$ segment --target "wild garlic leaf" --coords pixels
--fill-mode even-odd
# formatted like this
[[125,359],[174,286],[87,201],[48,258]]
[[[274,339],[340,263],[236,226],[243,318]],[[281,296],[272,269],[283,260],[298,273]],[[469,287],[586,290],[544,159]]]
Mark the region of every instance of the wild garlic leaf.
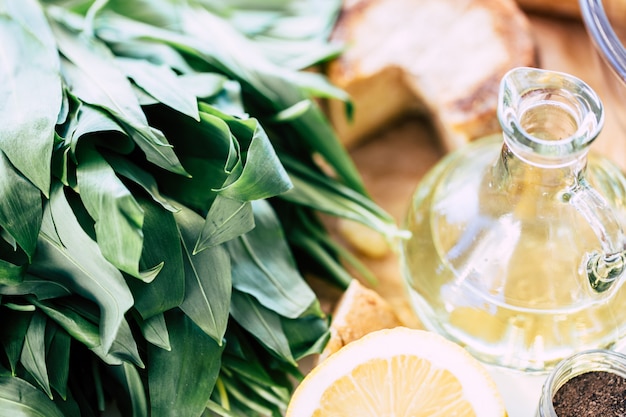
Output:
[[57,183],[52,188],[50,200],[46,206],[35,261],[29,270],[34,275],[56,280],[82,296],[93,301],[99,305],[102,315],[100,325],[103,351],[108,353],[124,319],[124,315],[133,304],[133,298],[120,271],[103,257],[96,243],[83,230],[77,220],[64,194],[63,187]]
[[179,227],[182,245],[185,279],[185,297],[180,307],[191,320],[208,335],[221,345],[227,326],[231,293],[231,264],[227,251],[221,246],[216,246],[194,254],[193,249],[204,221],[202,217],[188,209],[184,209],[174,215]]
[[[46,332],[46,338],[49,340],[46,345],[46,362],[51,386],[61,397],[65,402],[67,399],[67,387],[70,365],[70,351],[72,340],[69,334],[55,323],[50,320],[47,325]],[[52,333],[50,337],[48,335]]]
[[[84,136],[93,135],[100,133],[107,133],[106,140],[102,139],[98,141],[99,144],[115,151],[121,154],[128,154],[134,149],[134,143],[119,124],[103,110],[99,108],[86,103],[81,103],[80,108],[77,114],[74,128],[68,136],[72,153],[74,156],[80,139]],[[114,136],[109,134],[113,132],[117,134]]]
[[[222,367],[232,372],[240,375],[248,379],[267,386],[272,386],[274,384],[270,376],[262,365],[258,356],[251,352],[246,352],[247,356],[241,357],[235,356],[226,352],[222,358]],[[231,343],[232,335],[229,334],[228,343]]]
[[148,397],[142,380],[137,369],[134,365],[125,362],[118,366],[114,366],[109,368],[114,380],[125,394],[116,396],[116,404],[118,408],[125,411],[125,415],[136,417],[147,417],[149,413]]
[[[273,364],[262,361],[256,356],[250,356],[248,360],[236,359],[225,353],[222,358],[222,366],[225,371],[222,375],[227,378],[225,375],[233,375],[228,379],[235,379],[240,380],[243,385],[249,387],[250,390],[261,397],[262,401],[266,401],[271,403],[282,410],[282,416],[290,397],[291,387],[290,383],[282,384],[271,377],[269,375],[261,365],[261,361],[270,370]],[[286,366],[284,362],[281,365]]]
[[144,320],[178,306],[183,302],[185,291],[185,280],[180,235],[173,214],[147,198],[137,193],[136,197],[144,212],[144,248],[141,261],[143,265],[152,265],[157,262],[163,262],[163,267],[154,280],[150,284],[137,280],[127,280],[135,301],[134,307]]
[[87,309],[84,300],[75,297],[54,301],[40,301],[32,297],[28,297],[29,301],[43,311],[46,315],[69,333],[73,338],[86,346],[105,363],[109,365],[119,365],[124,361],[132,363],[140,367],[144,366],[129,326],[125,319],[119,326],[119,330],[110,348],[106,351],[101,342],[100,331],[98,327],[99,317],[93,313],[93,304]]
[[21,265],[16,265],[11,262],[0,259],[0,288],[6,285],[7,286],[19,285],[22,280],[28,265],[27,264]]
[[46,365],[45,340],[44,340],[46,325],[46,316],[42,313],[36,311],[31,320],[27,331],[25,337],[20,359],[21,363],[51,400],[53,397],[50,386],[47,367]]
[[6,416],[50,417],[64,417],[63,413],[56,406],[43,392],[24,380],[17,377],[12,377],[0,376],[0,408]]
[[150,195],[153,201],[157,203],[170,212],[175,212],[179,210],[176,206],[176,203],[172,201],[161,193],[157,181],[151,174],[144,170],[131,160],[114,153],[107,152],[102,154],[116,173],[116,174],[129,180],[139,186]]
[[245,233],[251,230],[254,226],[254,220],[251,203],[234,200],[218,195],[211,206],[205,220],[202,230],[194,248],[194,254],[208,248],[221,244]]
[[146,154],[147,159],[165,169],[183,175],[187,175],[171,146],[160,132],[149,125],[133,91],[130,82],[116,65],[112,53],[105,45],[93,38],[89,38],[84,35],[73,34],[61,24],[53,21],[52,28],[60,50],[67,59],[62,62],[62,71],[66,82],[69,86],[72,93],[85,102],[105,109],[113,115]]
[[[265,307],[283,316],[294,318],[299,316],[307,310],[316,297],[314,293],[301,276],[286,240],[280,222],[272,208],[266,200],[259,200],[252,203],[256,227],[241,237],[229,241],[225,245],[229,252],[232,263],[233,287],[254,297]],[[272,246],[266,243],[273,242]]]
[[[307,314],[296,319],[292,319],[281,317],[281,325],[283,330],[288,337],[290,349],[297,361],[298,361],[310,355],[320,353],[325,347],[330,335],[329,330],[329,316],[314,314]],[[319,302],[316,301],[312,311],[319,310]]]
[[147,370],[150,396],[150,416],[155,417],[170,417],[174,409],[179,416],[200,416],[203,412],[212,392],[219,373],[224,345],[220,346],[188,317],[178,310],[174,309],[166,314],[166,322],[170,335],[171,351],[167,351],[152,345],[148,345],[148,361],[150,365]]
[[28,299],[47,315],[51,319],[64,329],[74,339],[83,344],[90,349],[97,348],[100,344],[100,338],[97,326],[74,310],[61,304],[48,300],[38,300],[34,297]]
[[16,376],[18,362],[21,354],[26,334],[33,316],[33,312],[20,312],[3,308],[1,311],[4,325],[0,327],[0,342],[2,345],[10,366],[11,374]]
[[264,307],[248,294],[236,290],[232,293],[230,310],[233,318],[245,329],[256,338],[271,351],[296,367],[296,363],[289,348],[289,341],[281,326],[280,316],[275,312]]
[[180,204],[202,212],[208,209],[216,195],[215,189],[223,185],[237,159],[236,143],[226,123],[216,117],[209,119],[202,115],[200,123],[177,112],[167,111],[162,108],[154,108],[149,111],[149,115],[170,139],[176,150],[178,155],[186,170],[191,174],[191,178],[185,178],[163,171],[150,171],[156,179],[160,190]]
[[330,83],[324,75],[319,73],[302,71],[300,72],[289,72],[286,76],[289,81],[294,85],[298,86],[301,90],[313,97],[339,100],[348,103],[350,106],[350,97],[346,91]]
[[[290,180],[279,159],[267,135],[256,119],[241,120],[222,114],[218,116],[226,121],[238,141],[242,154],[241,158],[242,170],[239,176],[228,179],[227,184],[218,190],[219,194],[226,197],[243,201],[259,200],[275,196],[285,192],[292,187]],[[210,109],[206,106],[202,106],[203,110],[219,114],[216,109]]]
[[107,42],[116,56],[144,60],[167,66],[178,73],[183,74],[193,74],[195,71],[184,58],[181,53],[169,45],[152,41],[149,39],[128,39],[124,37],[124,32],[117,27],[108,29],[98,26],[97,36]]
[[42,195],[39,189],[21,175],[10,162],[4,153],[0,150],[0,194],[3,198],[0,202],[0,227],[4,228],[15,240],[31,260],[34,253],[42,217]]
[[0,13],[0,37],[2,44],[0,51],[0,137],[0,148],[20,173],[31,181],[44,195],[48,195],[50,184],[50,164],[40,162],[51,160],[55,126],[62,104],[62,90],[59,69],[59,58],[52,33],[39,3],[33,0],[3,2],[4,6]]
[[164,314],[157,314],[145,320],[139,318],[137,321],[140,327],[142,334],[148,343],[150,343],[165,350],[170,351],[171,347],[169,339],[169,335],[166,324]]
[[29,300],[62,328],[75,340],[84,345],[91,350],[97,355],[106,363],[112,365],[119,365],[123,362],[118,358],[114,358],[104,352],[101,347],[101,341],[97,325],[86,318],[73,309],[66,306],[49,301],[40,301],[35,298]]
[[101,351],[97,354],[119,359],[123,362],[133,364],[138,367],[142,368],[146,367],[138,351],[138,347],[133,333],[127,320],[123,320],[121,324],[117,335],[111,347],[108,351]]
[[[244,36],[222,19],[197,7],[182,7],[180,13],[183,32],[194,40],[193,46],[197,48],[200,58],[242,84],[245,90],[253,94],[256,100],[247,110],[252,114],[266,114],[271,109],[277,113],[303,100],[310,98],[311,88],[303,88],[294,84],[288,70],[272,63],[269,59],[265,58]],[[315,106],[297,119],[292,121],[292,127],[311,150],[315,149],[333,168],[339,177],[350,187],[361,193],[367,194],[359,173],[319,106]],[[321,90],[319,83],[315,89]],[[304,80],[303,76],[297,79]]]
[[119,269],[146,282],[151,282],[163,266],[162,262],[140,271],[139,263],[143,247],[143,226],[144,214],[142,208],[137,202],[132,193],[118,177],[113,169],[92,143],[85,143],[77,149],[78,165],[76,171],[78,189],[81,200],[95,223],[96,239],[104,257]]
[[71,291],[65,286],[58,282],[37,278],[27,273],[24,280],[15,285],[0,285],[0,294],[16,296],[21,296],[31,294],[41,300],[66,296],[71,295]]
[[199,122],[199,116],[196,96],[184,88],[175,72],[170,67],[163,65],[157,65],[143,59],[120,58],[118,57],[116,61],[128,78],[132,79],[138,86],[161,103],[190,117]]
[[262,6],[256,1],[251,1],[241,1],[221,13],[241,32],[251,39],[254,43],[255,47],[262,50],[264,55],[275,64],[296,69],[306,68],[336,54],[338,46],[327,42],[342,4],[340,0],[297,1],[289,0],[274,2],[270,5],[265,2]]
[[279,410],[275,410],[274,406],[260,399],[251,392],[249,387],[243,384],[237,378],[224,378],[221,380],[223,383],[226,391],[230,397],[230,408],[236,413],[245,413],[246,415],[258,417],[267,416],[276,416],[280,415]]
[[320,172],[316,171],[291,157],[283,155],[281,160],[290,174],[290,177],[294,184],[294,188],[279,196],[289,202],[300,204],[331,215],[355,220],[383,233],[389,239],[399,238],[404,233],[396,227],[394,219],[369,199],[356,191],[344,185],[331,180]]
[[196,98],[207,98],[214,97],[225,89],[232,81],[228,80],[228,78],[220,74],[207,72],[203,72],[201,73],[191,73],[183,74],[178,77],[180,83],[188,92],[193,93]]

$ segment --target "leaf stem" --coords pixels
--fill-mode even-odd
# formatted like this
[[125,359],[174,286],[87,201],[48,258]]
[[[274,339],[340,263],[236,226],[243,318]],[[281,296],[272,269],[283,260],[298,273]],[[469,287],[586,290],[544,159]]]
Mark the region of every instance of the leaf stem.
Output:
[[220,399],[221,406],[227,410],[230,410],[230,404],[229,397],[222,379],[219,377],[217,378],[215,386],[218,391],[218,392]]

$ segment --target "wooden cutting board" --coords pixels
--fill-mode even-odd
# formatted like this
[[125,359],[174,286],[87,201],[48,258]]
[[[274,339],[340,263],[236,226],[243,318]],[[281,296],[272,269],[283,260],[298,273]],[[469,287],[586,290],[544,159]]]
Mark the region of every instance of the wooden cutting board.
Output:
[[[374,200],[402,224],[409,200],[419,180],[444,154],[433,131],[425,119],[409,118],[351,150],[351,154]],[[626,129],[621,129],[617,118],[619,114],[609,95],[604,82],[600,59],[597,55],[581,21],[577,19],[565,19],[536,15],[529,15],[538,47],[540,67],[547,69],[567,72],[582,79],[591,85],[601,97],[606,107],[606,123],[603,132],[591,148],[615,161],[622,169],[626,169]],[[391,253],[382,259],[361,258],[379,278],[379,284],[371,286],[389,301],[399,316],[410,327],[420,327],[419,321],[411,309],[401,275],[398,254]],[[341,293],[320,286],[316,288],[327,309],[331,309]]]

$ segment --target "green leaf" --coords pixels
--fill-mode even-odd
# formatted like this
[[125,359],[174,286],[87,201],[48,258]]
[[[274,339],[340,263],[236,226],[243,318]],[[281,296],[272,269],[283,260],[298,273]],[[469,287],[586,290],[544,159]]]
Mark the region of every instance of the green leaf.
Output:
[[16,375],[16,370],[18,361],[21,355],[23,345],[26,334],[33,316],[33,312],[21,312],[10,310],[4,308],[1,309],[3,324],[0,328],[0,340],[7,356],[11,370],[12,375]]
[[281,326],[280,316],[273,311],[266,308],[261,305],[253,298],[247,294],[237,291],[233,291],[231,305],[231,314],[238,323],[270,350],[283,359],[295,366],[297,365],[289,347],[289,342]]
[[48,372],[46,364],[45,332],[46,326],[46,316],[40,312],[35,312],[31,321],[25,337],[22,351],[20,361],[24,367],[48,396],[52,401],[53,397],[48,376]]
[[142,379],[137,370],[133,365],[124,362],[123,364],[106,368],[113,376],[115,381],[124,394],[116,396],[116,404],[124,416],[141,417],[147,417],[149,414],[148,409],[149,409],[147,396]]
[[[242,405],[243,410],[247,415],[262,416],[270,416],[268,415],[276,416],[276,414],[272,412],[272,408],[271,404],[267,404],[266,402],[254,397],[248,386],[243,386],[239,381],[225,379],[223,380],[226,390],[232,398]],[[233,407],[237,404],[233,401]]]
[[120,323],[118,332],[110,347],[106,351],[101,342],[100,332],[96,323],[101,321],[98,315],[98,311],[93,304],[88,304],[82,299],[75,297],[54,301],[39,301],[29,296],[28,300],[42,310],[48,317],[54,321],[78,341],[82,343],[107,364],[112,365],[119,365],[124,361],[133,363],[140,367],[144,366],[128,323],[124,320]]
[[253,229],[254,227],[254,220],[251,203],[247,202],[243,202],[226,198],[220,195],[218,195],[210,208],[200,235],[194,249],[194,254],[208,248],[224,243]]
[[171,347],[169,339],[169,335],[166,324],[164,314],[157,314],[145,320],[138,318],[140,329],[146,341],[165,350],[170,351]]
[[286,166],[295,187],[279,197],[292,203],[300,204],[331,215],[357,221],[378,231],[391,241],[404,236],[405,232],[398,229],[393,218],[368,198],[348,187],[338,183],[289,156],[283,155],[281,159]]
[[131,192],[117,176],[113,169],[96,149],[90,144],[84,144],[78,150],[77,182],[81,198],[87,210],[95,222],[95,230],[98,245],[106,259],[119,269],[135,277],[147,282],[152,281],[162,267],[163,263],[158,263],[145,270],[139,271],[139,262],[143,247],[143,234],[142,230],[144,217],[143,211]]
[[20,283],[16,285],[0,285],[0,294],[17,296],[31,294],[42,300],[52,298],[62,297],[64,296],[71,295],[71,291],[65,286],[57,282],[37,278],[27,274],[24,280]]
[[156,65],[144,59],[118,58],[115,60],[128,77],[132,79],[137,85],[161,103],[194,119],[199,121],[199,116],[196,96],[184,88],[176,74],[169,66],[163,65]]
[[107,31],[100,25],[98,28],[98,37],[110,41],[109,44],[116,56],[145,60],[161,65],[165,65],[182,74],[192,74],[194,70],[177,50],[166,44],[153,42],[149,39],[136,40],[120,39],[121,30],[119,26],[112,31]]
[[19,285],[22,280],[28,265],[16,265],[10,262],[0,259],[0,294],[4,286],[8,286]]
[[310,314],[296,319],[290,319],[281,317],[281,325],[283,330],[288,337],[290,349],[296,360],[300,360],[310,355],[321,353],[325,346],[330,336],[329,329],[329,317],[321,317],[314,314]]
[[193,248],[198,238],[198,234],[204,222],[203,218],[190,210],[184,209],[174,215],[179,226],[182,244],[185,276],[185,298],[180,307],[193,322],[221,346],[228,320],[231,291],[231,268],[229,256],[223,246],[216,246],[193,255]]
[[[301,276],[284,236],[280,223],[268,202],[263,200],[253,202],[253,207],[256,227],[246,234],[225,244],[232,259],[233,279],[233,286],[240,291],[245,292],[253,296],[265,307],[287,317],[297,317],[309,308],[316,296]],[[266,242],[273,242],[270,246]]]
[[225,121],[238,140],[242,151],[241,162],[243,169],[238,177],[229,179],[226,185],[219,190],[220,195],[236,200],[247,201],[262,199],[275,196],[285,192],[292,187],[290,180],[275,152],[270,140],[260,124],[254,119],[241,120],[227,115],[208,105],[200,103],[202,117],[216,116]]
[[75,155],[76,149],[80,139],[85,136],[105,132],[109,133],[113,132],[119,134],[115,136],[111,135],[107,135],[107,140],[99,140],[97,144],[116,150],[121,153],[126,154],[132,151],[134,144],[126,134],[122,127],[105,111],[99,108],[86,103],[81,103],[80,108],[75,120],[75,125],[69,135],[71,141],[70,146],[73,155]]
[[[192,44],[206,61],[242,84],[245,91],[249,91],[259,104],[259,108],[255,108],[254,114],[267,114],[268,109],[273,109],[277,113],[303,100],[310,98],[309,91],[294,84],[294,77],[289,69],[275,65],[268,60],[249,42],[239,33],[218,17],[198,7],[181,7],[180,15],[182,31],[201,45]],[[348,186],[365,195],[366,191],[356,166],[339,140],[319,106],[314,107],[297,119],[292,121],[292,128],[301,133],[300,137],[311,149],[315,149],[333,168],[337,174]],[[322,88],[317,83],[316,90]]]
[[192,93],[198,98],[208,98],[213,97],[219,94],[233,82],[221,74],[204,72],[202,73],[193,73],[183,74],[179,76],[179,81],[184,87],[188,91]]
[[189,207],[203,212],[208,209],[217,194],[216,189],[223,186],[229,175],[236,176],[241,170],[234,171],[238,158],[237,142],[231,133],[226,123],[218,117],[202,114],[200,124],[190,118],[171,111],[166,111],[159,107],[150,109],[149,115],[154,119],[157,126],[163,130],[177,150],[177,154],[188,172],[191,174],[191,178],[184,178],[164,172],[153,172],[162,191],[176,201]]
[[150,195],[153,200],[158,203],[164,208],[169,211],[174,212],[178,211],[178,209],[173,202],[169,200],[166,196],[162,195],[158,187],[158,185],[154,177],[138,166],[133,161],[111,153],[104,153],[103,155],[117,174],[118,175],[128,179],[139,186]]
[[[331,99],[338,99],[347,103],[349,115],[352,110],[352,104],[349,95],[343,90],[335,86],[329,82],[325,75],[313,72],[300,71],[302,72],[292,72],[287,75],[288,79],[294,84],[313,97]],[[319,109],[314,106],[308,108],[315,112]],[[303,113],[302,113],[303,117],[308,117]]]
[[169,352],[148,344],[148,379],[150,398],[151,416],[155,417],[184,416],[197,416],[201,415],[210,397],[218,375],[221,363],[220,359],[224,345],[220,346],[191,320],[179,311],[174,310],[166,314],[166,320],[169,331],[172,348]]
[[144,212],[144,249],[142,255],[142,264],[152,265],[158,262],[163,262],[163,267],[160,272],[150,284],[135,279],[127,280],[135,301],[134,307],[144,320],[164,312],[181,304],[185,294],[185,280],[180,236],[173,213],[166,210],[161,206],[138,194],[136,197]]
[[[35,249],[42,216],[42,199],[40,191],[30,182],[17,172],[4,153],[0,150],[0,194],[2,198],[0,205],[0,224],[15,240],[31,260]],[[0,149],[2,146],[2,139],[0,139]],[[4,135],[0,131],[0,138]]]
[[258,385],[265,386],[272,390],[276,396],[281,398],[285,404],[289,401],[289,394],[291,390],[291,380],[288,387],[284,386],[276,377],[276,367],[272,360],[281,360],[276,356],[271,356],[268,361],[268,351],[260,348],[260,343],[254,337],[240,328],[236,321],[229,328],[227,335],[226,349],[222,357],[224,374],[231,374],[241,379],[253,382]]
[[65,417],[55,405],[44,393],[27,382],[16,377],[4,377],[0,376],[0,417]]
[[291,68],[307,68],[335,53],[336,45],[327,42],[342,4],[341,0],[327,0],[314,2],[285,0],[271,3],[265,2],[261,4],[255,1],[245,1],[234,4],[226,3],[231,7],[226,11],[221,13],[240,31],[248,36],[254,42],[254,46],[259,49],[273,62],[281,66],[287,66]]
[[90,349],[97,348],[100,344],[100,337],[98,327],[93,323],[72,309],[66,306],[53,303],[49,301],[42,301],[32,298],[29,300],[45,313],[51,319],[55,322],[76,340]]
[[304,100],[295,104],[288,108],[281,111],[275,115],[272,119],[273,122],[277,122],[281,123],[284,122],[288,122],[295,119],[299,117],[309,110],[313,103],[309,100]]
[[103,351],[108,352],[124,319],[124,314],[133,304],[133,297],[120,271],[103,258],[96,243],[87,235],[78,222],[64,194],[63,187],[59,184],[54,184],[49,202],[44,211],[44,219],[35,261],[29,271],[35,275],[55,280],[86,298],[95,302],[101,309],[101,318],[100,329]]
[[62,68],[66,81],[71,88],[72,93],[85,102],[105,109],[113,115],[146,154],[148,160],[165,169],[181,175],[188,175],[181,165],[171,146],[160,132],[148,125],[147,121],[135,96],[129,81],[115,64],[111,51],[103,44],[99,42],[94,38],[73,34],[59,23],[54,23],[52,28],[60,50],[69,60],[63,61]]
[[48,321],[46,337],[49,333],[53,333],[47,346],[46,357],[46,363],[51,386],[56,390],[65,402],[67,399],[67,388],[70,365],[70,357],[71,337],[67,332],[51,321]]
[[0,139],[0,148],[16,168],[47,196],[49,191],[51,174],[49,162],[52,152],[55,126],[62,102],[62,91],[59,70],[59,58],[52,33],[39,3],[33,0],[26,0],[17,2],[4,2],[0,15],[0,36],[3,46],[0,52]]

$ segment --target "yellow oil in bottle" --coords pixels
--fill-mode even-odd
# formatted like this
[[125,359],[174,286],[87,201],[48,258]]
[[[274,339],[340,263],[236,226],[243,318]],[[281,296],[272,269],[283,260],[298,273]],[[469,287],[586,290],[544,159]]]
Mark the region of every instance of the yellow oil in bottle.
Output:
[[[466,347],[473,355],[488,363],[528,371],[545,371],[570,354],[586,348],[610,347],[626,334],[626,286],[617,287],[605,294],[597,294],[588,285],[583,254],[599,250],[598,236],[583,215],[568,200],[569,196],[562,183],[567,180],[561,169],[548,170],[526,166],[517,173],[517,163],[506,164],[510,155],[502,154],[502,137],[498,135],[477,142],[441,161],[421,182],[412,199],[405,226],[413,235],[403,244],[403,262],[410,295],[416,311],[427,328],[442,334]],[[626,218],[626,184],[619,169],[606,159],[589,155],[585,181],[592,183],[622,221]]]

